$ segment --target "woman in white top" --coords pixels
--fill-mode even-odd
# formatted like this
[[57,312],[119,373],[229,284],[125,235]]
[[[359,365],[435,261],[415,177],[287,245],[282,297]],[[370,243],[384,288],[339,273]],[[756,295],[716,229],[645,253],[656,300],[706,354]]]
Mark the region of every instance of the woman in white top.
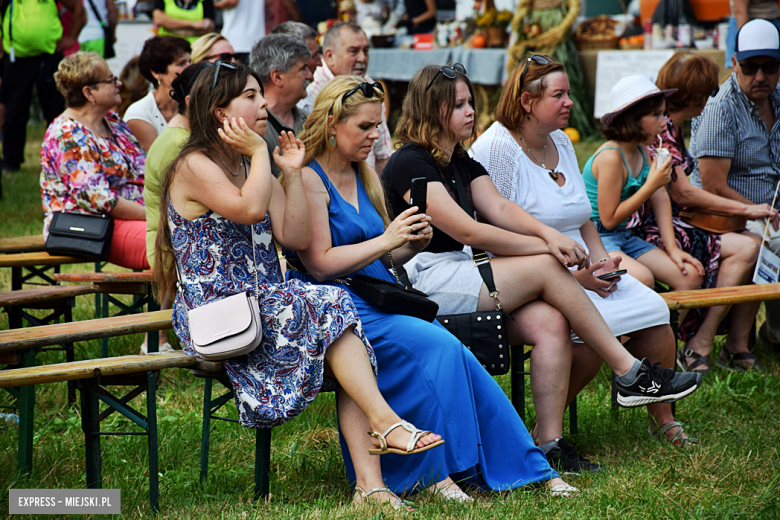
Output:
[[[669,312],[663,298],[628,274],[608,281],[599,280],[597,276],[619,270],[621,257],[609,257],[590,218],[591,208],[572,143],[560,129],[567,125],[572,102],[569,97],[569,82],[563,65],[545,56],[533,55],[510,74],[496,111],[496,121],[471,147],[470,154],[486,168],[500,193],[520,206],[538,220],[571,238],[588,250],[591,263],[589,268],[572,271],[615,335],[631,336],[629,351],[640,358],[645,357],[654,363],[659,361],[662,367],[673,367],[676,344],[669,323]],[[568,404],[597,373],[603,361],[572,332],[574,345]],[[681,426],[675,421],[668,402],[648,405],[651,422],[651,434],[659,430],[677,445],[696,442],[693,438],[686,437]],[[540,432],[546,427],[539,422]]]
[[148,151],[155,139],[165,128],[169,120],[178,113],[178,104],[170,95],[172,88],[171,83],[190,63],[191,48],[189,42],[183,38],[172,36],[154,36],[145,42],[139,58],[139,71],[144,78],[151,82],[154,88],[148,95],[128,107],[124,117],[129,127],[144,149]]

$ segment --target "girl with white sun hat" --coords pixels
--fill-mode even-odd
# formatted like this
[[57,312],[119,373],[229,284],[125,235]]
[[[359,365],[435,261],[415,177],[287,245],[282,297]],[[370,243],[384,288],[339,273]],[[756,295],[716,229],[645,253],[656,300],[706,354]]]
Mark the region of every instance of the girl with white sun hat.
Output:
[[[591,217],[610,256],[623,256],[622,266],[633,276],[652,288],[656,279],[670,285],[673,290],[696,289],[702,284],[703,268],[699,261],[676,246],[672,220],[670,198],[665,188],[671,180],[671,157],[651,162],[647,146],[657,141],[657,135],[665,129],[665,99],[677,89],[659,90],[647,76],[635,75],[623,78],[612,88],[610,96],[612,111],[602,116],[601,121],[604,126],[604,135],[608,139],[587,162],[583,171],[583,177],[592,209]],[[665,250],[659,249],[626,230],[626,220],[649,199],[655,213]]]

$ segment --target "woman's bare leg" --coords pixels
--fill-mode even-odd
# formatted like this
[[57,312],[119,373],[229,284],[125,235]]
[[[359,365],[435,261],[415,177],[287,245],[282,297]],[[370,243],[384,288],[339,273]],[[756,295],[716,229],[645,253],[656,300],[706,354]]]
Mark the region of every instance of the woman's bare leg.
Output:
[[510,342],[514,344],[534,345],[531,354],[531,385],[537,421],[537,438],[539,446],[562,437],[563,414],[567,404],[566,400],[569,384],[569,374],[572,358],[572,346],[570,328],[568,322],[559,311],[541,300],[536,300],[522,306],[510,314],[516,321],[506,320]]
[[[699,354],[705,356],[710,354],[712,344],[719,325],[728,312],[732,311],[726,347],[732,353],[748,351],[747,345],[749,333],[761,302],[743,304],[736,306],[721,306],[709,308],[707,314],[695,336],[689,340],[688,347]],[[721,258],[716,287],[729,287],[743,285],[751,279],[760,246],[751,234],[725,233],[721,238]],[[693,362],[693,358],[687,358],[689,364]]]
[[[401,419],[390,407],[378,390],[376,378],[370,364],[365,345],[353,332],[352,326],[330,345],[325,354],[326,362],[341,386],[343,392],[347,393],[366,416],[370,429],[381,433]],[[403,428],[397,428],[388,434],[386,439],[389,446],[405,449],[410,437],[410,433]],[[430,434],[421,438],[416,445],[420,448],[440,440],[440,435]],[[378,445],[378,440],[374,442]]]
[[698,289],[702,283],[702,278],[697,271],[692,265],[685,263],[686,274],[683,274],[666,252],[658,248],[655,248],[640,256],[636,260],[650,270],[653,274],[654,278],[668,285],[675,291]]
[[[541,299],[562,313],[578,336],[587,342],[616,373],[621,375],[627,373],[633,366],[635,358],[626,351],[613,335],[596,308],[578,282],[551,254],[523,257],[497,257],[491,260],[497,288],[501,288],[500,298],[505,311],[510,312],[535,299]],[[479,299],[478,310],[491,310],[496,307],[483,284]]]

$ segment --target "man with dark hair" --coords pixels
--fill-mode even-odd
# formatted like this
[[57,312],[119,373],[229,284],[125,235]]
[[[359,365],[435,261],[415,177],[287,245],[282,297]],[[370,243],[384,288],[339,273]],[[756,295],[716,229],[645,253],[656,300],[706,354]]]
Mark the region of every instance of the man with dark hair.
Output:
[[[309,113],[312,109],[317,96],[324,86],[335,77],[341,75],[354,75],[363,77],[365,82],[374,84],[374,80],[365,75],[368,66],[369,50],[369,41],[363,30],[357,24],[346,22],[339,22],[326,32],[323,38],[323,64],[316,69],[312,82],[307,89],[307,98],[298,103],[298,107]],[[379,128],[379,138],[374,143],[372,151],[366,160],[367,164],[379,174],[382,170],[392,152],[392,142],[384,111]]]
[[294,21],[285,21],[272,30],[272,34],[287,34],[303,41],[311,53],[311,57],[308,60],[308,67],[312,75],[322,63],[321,59],[322,55],[322,51],[317,40],[318,34],[312,27],[303,23]]
[[[772,204],[780,176],[780,92],[777,82],[780,77],[780,30],[768,20],[756,19],[744,24],[737,35],[736,56],[732,57],[733,74],[721,87],[719,93],[708,101],[701,116],[693,120],[690,152],[698,161],[691,178],[691,183],[713,193],[748,204]],[[769,337],[780,338],[780,302],[769,300],[766,304]],[[731,353],[743,367],[757,367],[754,355],[746,352]],[[780,255],[780,231],[769,225],[770,249]],[[764,221],[748,221],[747,229],[761,236],[766,226]],[[775,208],[780,207],[780,201],[776,201]]]
[[88,20],[81,0],[60,0],[61,4],[72,13],[73,19],[68,34],[64,36],[56,0],[38,0],[31,2],[4,0],[0,3],[2,15],[3,46],[4,50],[2,85],[0,89],[0,102],[6,106],[7,110],[3,128],[3,148],[5,155],[5,171],[17,171],[23,162],[26,137],[26,128],[29,116],[33,88],[34,84],[47,125],[64,110],[64,99],[56,88],[53,76],[63,56],[62,52],[76,44],[80,32]]
[[[278,138],[281,133],[290,131],[297,136],[302,130],[308,113],[298,108],[296,104],[307,95],[306,88],[313,77],[306,63],[312,54],[300,39],[287,34],[270,34],[256,44],[250,53],[250,66],[260,77],[264,90],[263,95],[267,102],[268,123],[264,138],[268,147],[270,157],[275,147],[279,146]],[[273,174],[278,177],[281,171],[271,158],[271,166]]]

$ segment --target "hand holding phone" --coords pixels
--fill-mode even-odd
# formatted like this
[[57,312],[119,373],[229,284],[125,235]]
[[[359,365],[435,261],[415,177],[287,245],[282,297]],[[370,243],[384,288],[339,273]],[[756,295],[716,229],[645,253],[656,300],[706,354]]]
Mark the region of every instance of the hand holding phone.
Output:
[[611,280],[615,278],[617,278],[627,273],[627,270],[623,269],[622,270],[618,270],[607,273],[600,275],[597,276],[598,279],[606,281]]

